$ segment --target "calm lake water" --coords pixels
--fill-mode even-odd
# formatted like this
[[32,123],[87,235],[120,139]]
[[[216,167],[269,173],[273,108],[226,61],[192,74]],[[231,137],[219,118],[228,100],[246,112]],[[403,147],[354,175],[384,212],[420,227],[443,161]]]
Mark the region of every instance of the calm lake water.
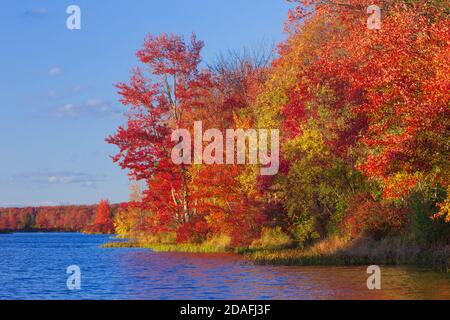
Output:
[[[0,235],[0,299],[450,299],[450,275],[405,268],[382,267],[382,291],[369,291],[366,286],[366,267],[301,267],[257,266],[247,263],[239,256],[228,254],[209,255],[201,254],[154,253],[147,249],[100,249],[100,245],[108,241],[110,236],[60,233],[18,233]],[[66,283],[68,276],[65,271],[69,265],[78,265],[81,270],[81,290],[75,291],[68,290]]]

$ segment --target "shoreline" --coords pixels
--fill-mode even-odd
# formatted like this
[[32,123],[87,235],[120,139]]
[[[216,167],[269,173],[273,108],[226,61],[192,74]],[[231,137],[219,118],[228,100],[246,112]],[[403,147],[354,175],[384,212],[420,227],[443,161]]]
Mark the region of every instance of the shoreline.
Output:
[[[410,240],[403,238],[386,238],[381,240],[365,239],[354,241],[345,241],[335,236],[318,242],[306,248],[293,247],[265,248],[240,247],[234,248],[229,246],[211,242],[207,242],[196,244],[185,243],[181,244],[171,243],[155,243],[131,241],[126,239],[118,239],[104,243],[100,248],[111,249],[129,248],[144,249],[149,249],[155,252],[202,253],[232,253],[241,255],[247,261],[259,265],[296,266],[347,266],[370,265],[409,266],[431,269],[438,272],[450,273],[450,245],[421,246]],[[39,232],[56,233],[59,231],[35,230],[15,231],[21,233],[35,233]],[[0,234],[10,234],[15,233],[7,230],[0,230]],[[80,232],[87,235],[90,233]]]
[[251,248],[216,248],[199,244],[177,244],[143,243],[124,241],[116,241],[105,243],[101,248],[135,248],[150,249],[155,252],[203,253],[233,253],[241,255],[249,262],[259,265],[298,266],[347,266],[370,265],[409,266],[431,269],[438,272],[450,273],[450,245],[431,247],[421,247],[416,244],[400,239],[385,239],[378,241],[365,239],[351,244],[350,248],[343,248],[341,243],[335,239],[326,239],[310,247],[304,248],[257,249]]

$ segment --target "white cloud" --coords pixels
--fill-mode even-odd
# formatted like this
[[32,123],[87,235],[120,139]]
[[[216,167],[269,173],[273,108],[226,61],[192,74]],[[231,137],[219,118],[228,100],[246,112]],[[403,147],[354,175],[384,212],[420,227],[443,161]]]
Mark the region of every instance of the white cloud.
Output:
[[79,85],[76,85],[71,88],[71,92],[76,94],[81,93],[88,90],[90,87],[87,85],[81,84],[77,84]]
[[88,100],[87,100],[86,104],[88,107],[92,107],[95,108],[103,105],[106,103],[101,99],[90,99]]
[[31,10],[31,12],[35,13],[36,14],[45,14],[47,13],[47,9],[42,7],[38,8],[36,8]]
[[53,185],[79,184],[83,186],[90,187],[94,185],[95,179],[94,177],[87,174],[77,173],[72,173],[61,173],[51,174],[41,178],[42,183],[47,183]]
[[95,183],[99,181],[103,180],[103,178],[86,173],[74,172],[69,171],[49,172],[40,172],[33,173],[23,174],[16,176],[16,179],[26,180],[33,183],[37,184],[52,185],[65,185],[74,184],[86,187],[95,187]]
[[0,202],[0,208],[16,208],[23,207],[24,205],[20,203],[6,202]]
[[48,201],[45,201],[41,202],[36,202],[32,203],[32,206],[35,207],[40,207],[44,206],[46,207],[57,206],[61,206],[70,205],[70,202],[62,202]]
[[48,91],[48,97],[53,99],[54,98],[58,97],[57,96],[57,91],[54,89],[52,89]]
[[102,99],[89,99],[86,103],[85,105],[87,110],[86,111],[87,113],[99,116],[108,116],[106,115],[116,116],[122,114],[122,110],[110,102]]
[[47,179],[48,183],[53,184],[67,184],[72,182],[74,178],[75,177],[67,176],[48,176]]
[[73,104],[65,104],[57,109],[57,115],[61,117],[73,117],[78,115],[77,107]]
[[111,116],[109,115],[115,116],[121,114],[121,110],[116,108],[108,101],[98,98],[93,98],[85,101],[84,103],[75,105],[76,104],[68,103],[56,109],[56,114],[61,117],[67,117],[90,116],[94,116],[98,117]]
[[33,16],[43,16],[47,14],[48,12],[48,10],[44,7],[38,7],[36,8],[30,9],[26,11],[25,12],[26,15]]
[[61,69],[58,67],[53,67],[48,70],[48,75],[51,76],[56,76],[60,74],[61,74]]

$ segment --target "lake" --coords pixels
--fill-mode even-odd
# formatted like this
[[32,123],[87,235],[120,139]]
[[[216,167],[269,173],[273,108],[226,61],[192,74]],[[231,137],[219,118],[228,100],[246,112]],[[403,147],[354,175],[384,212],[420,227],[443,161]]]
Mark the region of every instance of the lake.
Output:
[[[367,276],[365,267],[304,267],[258,266],[250,264],[241,257],[233,254],[205,254],[155,253],[147,249],[101,249],[101,245],[110,240],[110,236],[102,235],[87,235],[72,233],[16,233],[12,234],[0,234],[0,299],[181,299],[446,299],[450,299],[450,275],[403,267],[381,267],[382,277],[382,290],[368,291],[366,284]],[[67,280],[69,276],[66,272],[69,265],[78,265],[81,271],[81,289],[72,291],[67,288]]]

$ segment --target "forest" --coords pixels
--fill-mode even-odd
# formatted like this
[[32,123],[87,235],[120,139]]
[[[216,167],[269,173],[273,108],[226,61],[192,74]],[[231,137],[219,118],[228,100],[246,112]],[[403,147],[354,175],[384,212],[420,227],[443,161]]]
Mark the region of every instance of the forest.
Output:
[[0,208],[0,232],[11,232],[15,231],[24,232],[37,231],[44,232],[54,232],[58,231],[73,232],[104,233],[113,233],[112,219],[121,206],[116,204],[110,205],[107,200],[103,200],[97,205],[82,205],[60,206],[37,207],[15,208]]
[[[250,251],[253,259],[262,263],[315,263],[311,256],[326,257],[340,255],[340,259],[328,259],[332,262],[358,263],[380,259],[386,263],[402,263],[414,260],[440,259],[446,264],[450,255],[449,141],[450,49],[449,1],[377,0],[381,10],[381,20],[378,28],[369,28],[367,9],[373,1],[349,0],[342,4],[331,1],[306,0],[294,2],[285,25],[287,39],[273,51],[251,50],[230,53],[205,66],[201,54],[204,44],[193,35],[189,40],[173,34],[148,35],[136,56],[140,64],[133,72],[130,81],[116,84],[129,120],[106,140],[120,149],[114,159],[135,181],[130,201],[114,220],[117,234],[134,242],[161,250],[200,251],[241,250]],[[273,176],[260,176],[258,165],[187,164],[175,165],[170,159],[170,151],[176,143],[169,138],[173,129],[192,128],[194,121],[202,121],[204,128],[280,129],[280,172]]]

